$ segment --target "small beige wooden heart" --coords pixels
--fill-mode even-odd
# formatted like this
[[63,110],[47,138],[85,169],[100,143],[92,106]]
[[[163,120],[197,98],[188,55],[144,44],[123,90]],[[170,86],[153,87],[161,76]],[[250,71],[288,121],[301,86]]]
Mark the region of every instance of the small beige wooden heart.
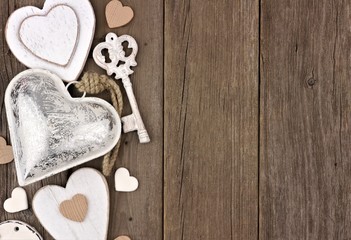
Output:
[[134,14],[133,10],[129,7],[127,6],[123,6],[121,2],[117,0],[112,0],[107,4],[105,12],[107,22],[109,27],[111,28],[115,28],[120,27],[125,25],[131,21],[134,15]]
[[9,145],[7,145],[6,140],[4,138],[0,137],[0,164],[6,164],[10,162],[14,159],[13,155],[13,151],[11,146]]
[[80,194],[76,194],[71,200],[67,200],[62,202],[59,207],[59,209],[62,215],[66,218],[73,221],[78,222],[83,222],[87,213],[88,209],[88,204],[87,199],[84,195]]
[[120,236],[115,239],[116,240],[132,240],[127,236]]

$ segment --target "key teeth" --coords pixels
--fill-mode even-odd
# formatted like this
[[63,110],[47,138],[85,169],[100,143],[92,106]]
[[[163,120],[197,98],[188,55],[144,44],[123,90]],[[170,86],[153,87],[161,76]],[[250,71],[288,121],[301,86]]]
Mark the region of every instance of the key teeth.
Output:
[[146,130],[144,130],[139,132],[138,131],[139,139],[140,143],[149,143],[150,141],[149,135],[148,134]]

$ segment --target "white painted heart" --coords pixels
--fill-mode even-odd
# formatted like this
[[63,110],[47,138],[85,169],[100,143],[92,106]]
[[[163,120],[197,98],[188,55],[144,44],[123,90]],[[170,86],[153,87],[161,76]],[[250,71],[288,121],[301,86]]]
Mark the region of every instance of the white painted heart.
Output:
[[0,225],[0,239],[3,240],[42,240],[42,238],[35,228],[23,222],[15,220],[6,220],[8,221],[1,222]]
[[127,168],[118,168],[115,174],[115,187],[116,191],[125,192],[131,192],[135,191],[138,187],[139,184],[137,179],[135,177],[131,176]]
[[115,109],[107,102],[98,98],[72,98],[59,77],[45,70],[32,69],[24,71],[16,76],[10,83],[5,94],[5,103],[7,116],[14,154],[18,180],[21,186],[29,184],[78,165],[106,154],[114,147],[120,138],[121,128],[121,121]]
[[4,202],[3,206],[6,212],[13,213],[22,211],[28,209],[28,204],[27,195],[24,189],[19,187],[17,187],[12,191],[11,198],[9,198]]
[[[45,186],[36,193],[33,199],[33,209],[40,222],[53,238],[59,240],[66,239],[102,240],[107,238],[108,223],[109,215],[109,191],[107,183],[103,175],[95,169],[89,168],[82,168],[73,173],[69,179],[65,188],[58,186]],[[61,203],[71,198],[77,194],[82,194],[87,198],[88,208],[86,216],[83,222],[78,222],[70,220],[63,216],[59,209],[60,203]]]
[[63,80],[68,82],[76,80],[79,76],[87,59],[92,42],[95,30],[95,17],[93,9],[89,0],[81,0],[77,1],[67,0],[46,0],[43,9],[41,9],[31,6],[21,8],[12,13],[7,22],[5,34],[7,42],[12,52],[20,62],[30,68],[38,68],[48,70],[56,74]]
[[[31,16],[25,19],[22,23],[19,30],[20,38],[24,45],[35,55],[50,62],[64,66],[69,63],[71,57],[74,52],[76,45],[78,34],[78,21],[75,13],[72,8],[65,5],[58,5],[50,10],[45,16]],[[62,19],[61,22],[57,20]]]

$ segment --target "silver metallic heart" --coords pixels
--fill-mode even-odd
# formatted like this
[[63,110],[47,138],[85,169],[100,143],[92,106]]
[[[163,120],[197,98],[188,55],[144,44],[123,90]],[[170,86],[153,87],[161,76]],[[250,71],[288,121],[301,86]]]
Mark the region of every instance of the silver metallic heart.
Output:
[[103,155],[110,151],[116,144],[120,138],[121,128],[120,118],[114,108],[104,100],[96,98],[72,98],[66,89],[61,79],[49,71],[34,69],[22,72],[11,81],[6,91],[5,102],[8,121],[16,166],[18,181],[21,186],[26,185],[63,171]]

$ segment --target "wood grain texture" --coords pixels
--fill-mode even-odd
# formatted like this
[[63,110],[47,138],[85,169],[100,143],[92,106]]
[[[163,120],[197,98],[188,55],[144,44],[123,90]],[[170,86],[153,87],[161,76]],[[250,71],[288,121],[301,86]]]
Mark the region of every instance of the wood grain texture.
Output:
[[288,0],[278,1],[267,0],[262,2],[261,37],[261,108],[260,171],[260,239],[351,239],[351,186],[350,116],[350,86],[350,46],[351,40],[350,27],[351,1],[304,0],[292,1]]
[[165,0],[165,60],[164,143],[164,176],[165,180],[164,203],[164,239],[170,240],[181,239],[257,239],[257,222],[258,217],[257,206],[258,192],[257,188],[258,132],[258,27],[259,6],[257,0],[241,1],[220,1],[204,0],[182,1]]
[[[163,202],[162,198],[163,190],[163,104],[163,0],[121,1],[125,5],[130,6],[134,11],[134,19],[127,26],[112,30],[108,28],[105,16],[105,7],[110,0],[93,0],[92,2],[95,12],[97,21],[95,37],[92,47],[105,40],[105,35],[109,32],[114,32],[119,35],[126,34],[130,35],[137,41],[139,50],[136,59],[138,66],[134,68],[135,72],[130,76],[134,91],[142,117],[151,139],[149,144],[140,144],[137,133],[133,132],[122,135],[122,144],[117,162],[116,168],[125,167],[138,179],[140,184],[138,190],[132,193],[126,193],[116,192],[114,188],[114,173],[109,177],[108,182],[110,187],[111,207],[110,214],[109,239],[114,239],[119,236],[126,235],[135,240],[153,239],[158,240],[162,239],[162,216]],[[87,61],[86,70],[91,70],[101,73],[107,73],[95,64],[92,58]],[[124,91],[125,106],[123,116],[131,114],[131,109]],[[101,168],[101,162],[97,161],[87,164]],[[118,81],[123,92],[123,87]]]

